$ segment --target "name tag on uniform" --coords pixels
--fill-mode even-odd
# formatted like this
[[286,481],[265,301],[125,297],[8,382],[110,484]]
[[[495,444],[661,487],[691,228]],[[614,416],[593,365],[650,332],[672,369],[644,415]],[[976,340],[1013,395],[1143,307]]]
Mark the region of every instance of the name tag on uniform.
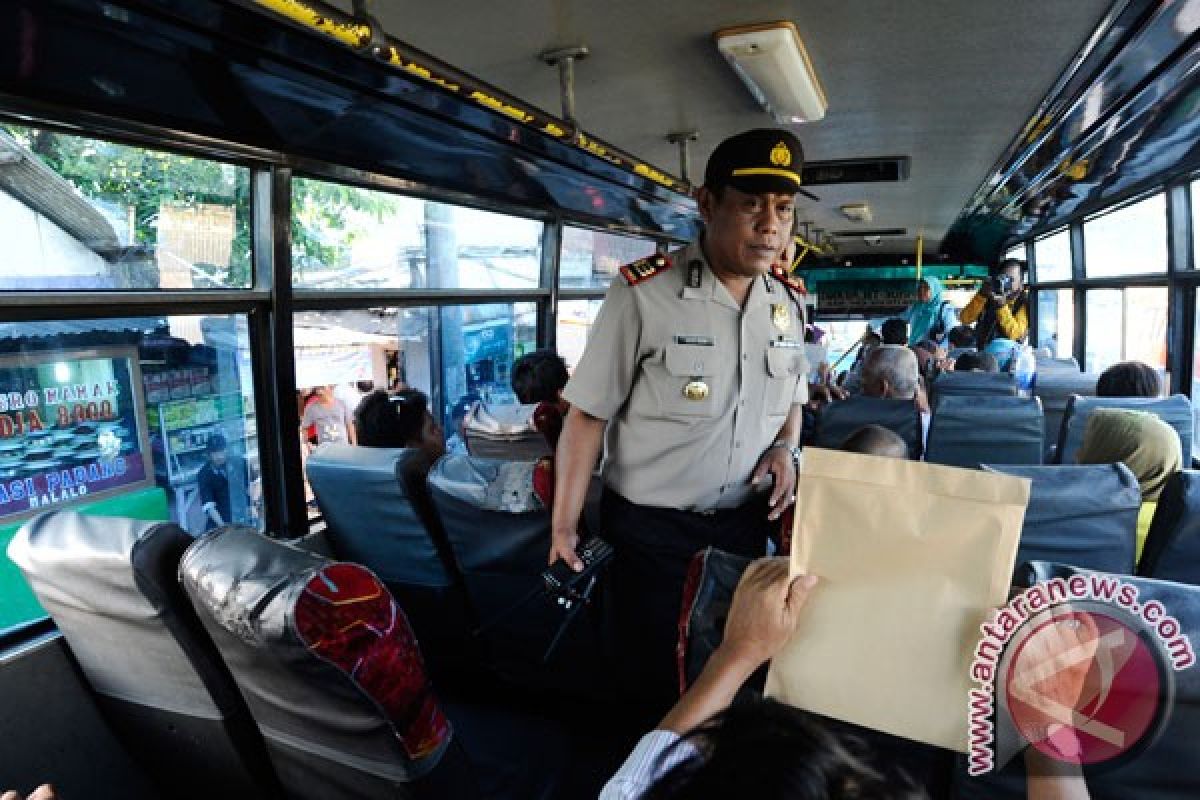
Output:
[[715,346],[715,341],[713,337],[703,336],[694,336],[676,335],[673,340],[678,344],[696,346]]
[[776,348],[793,349],[804,349],[806,344],[802,341],[787,339],[770,340],[770,347]]

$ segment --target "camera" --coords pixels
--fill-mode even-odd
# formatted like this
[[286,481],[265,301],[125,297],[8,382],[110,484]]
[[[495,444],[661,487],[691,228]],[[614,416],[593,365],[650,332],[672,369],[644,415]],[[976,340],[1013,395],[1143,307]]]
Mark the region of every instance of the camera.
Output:
[[994,295],[1000,297],[1004,297],[1011,293],[1013,288],[1013,279],[1011,275],[1004,274],[993,276],[989,280],[989,284]]

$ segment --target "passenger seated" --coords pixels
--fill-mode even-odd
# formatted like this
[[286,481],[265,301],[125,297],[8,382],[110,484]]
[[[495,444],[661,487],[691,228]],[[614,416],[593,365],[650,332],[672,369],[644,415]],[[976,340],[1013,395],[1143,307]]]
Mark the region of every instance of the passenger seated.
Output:
[[881,335],[882,343],[886,345],[895,345],[906,346],[908,343],[908,323],[903,319],[897,318],[893,318],[885,321],[881,327]]
[[428,397],[418,389],[405,389],[390,395],[382,390],[374,390],[362,400],[355,412],[355,425],[358,432],[358,445],[366,447],[389,448],[414,448],[424,452],[426,463],[430,464],[446,452],[443,434],[428,408]]
[[989,353],[981,353],[973,351],[961,353],[954,361],[954,372],[966,372],[977,371],[989,373],[999,373],[999,366],[995,357]]
[[[900,771],[872,763],[855,740],[822,728],[818,718],[768,699],[732,706],[736,693],[755,671],[777,654],[797,632],[802,609],[817,580],[814,575],[790,578],[787,558],[758,559],[747,568],[733,596],[722,640],[699,677],[653,731],[645,735],[599,796],[601,800],[652,800],[748,797],[758,800],[915,800],[923,796]],[[1028,775],[1027,796],[1033,800],[1086,800],[1089,796],[1080,768],[1051,760],[1030,746],[1025,755]],[[1085,688],[1088,669],[1064,670],[1044,687],[1054,701],[1073,708]],[[1080,647],[1079,635],[1063,632],[1045,643],[1049,657]]]
[[1182,468],[1182,456],[1179,436],[1173,428],[1153,414],[1132,410],[1098,408],[1089,415],[1077,459],[1079,464],[1105,464],[1123,462],[1137,478],[1143,501],[1137,520],[1135,560],[1140,558],[1159,496],[1168,479]]
[[1158,397],[1162,395],[1163,388],[1161,379],[1157,370],[1141,362],[1133,361],[1126,361],[1111,366],[1102,373],[1096,383],[1096,397]]
[[549,349],[539,349],[518,358],[512,367],[511,384],[519,402],[525,405],[537,404],[533,417],[534,427],[544,436],[552,452],[555,448],[570,404],[562,398],[562,392],[569,378],[566,364],[561,356]]
[[892,458],[905,459],[909,458],[908,447],[903,438],[894,432],[880,425],[870,424],[856,430],[845,439],[839,449],[844,451]]
[[920,397],[920,386],[917,357],[908,347],[884,344],[871,351],[865,359],[862,374],[862,394],[872,397],[907,399],[912,400],[921,414],[923,444],[928,432],[930,414],[927,401]]

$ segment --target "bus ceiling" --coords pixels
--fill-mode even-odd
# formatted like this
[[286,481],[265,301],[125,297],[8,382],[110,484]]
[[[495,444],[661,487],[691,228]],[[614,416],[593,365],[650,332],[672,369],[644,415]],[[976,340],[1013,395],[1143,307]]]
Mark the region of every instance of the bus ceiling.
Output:
[[[717,30],[774,20],[788,13],[829,106],[822,119],[798,126],[817,190],[799,206],[809,232],[835,231],[836,257],[865,253],[912,254],[922,234],[927,260],[988,263],[1009,243],[1196,166],[1194,116],[1183,112],[1195,86],[1200,49],[1193,43],[1198,0],[1174,3],[1145,0],[1016,0],[1000,3],[908,3],[750,2],[733,13],[723,0],[590,3],[510,4],[466,0],[451,5],[266,0],[118,0],[90,5],[56,0],[14,0],[0,42],[0,93],[8,111],[101,129],[109,119],[116,135],[143,124],[151,134],[289,165],[340,164],[349,180],[370,179],[408,192],[428,188],[598,225],[684,240],[696,234],[696,210],[679,175],[679,140],[696,130],[690,161],[701,166],[714,144],[736,131],[776,124],[724,62],[711,37]],[[539,54],[582,45],[589,51],[569,79],[541,62]],[[543,108],[560,108],[561,86],[570,84],[578,129]],[[846,219],[843,208],[870,207],[871,219]]]

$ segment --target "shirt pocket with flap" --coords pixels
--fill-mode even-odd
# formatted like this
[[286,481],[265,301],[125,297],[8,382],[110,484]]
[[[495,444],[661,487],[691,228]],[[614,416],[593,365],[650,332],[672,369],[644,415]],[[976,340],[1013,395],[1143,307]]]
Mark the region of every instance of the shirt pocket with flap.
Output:
[[795,392],[797,381],[805,378],[808,368],[802,344],[797,347],[785,346],[771,346],[766,349],[765,357],[767,376],[764,408],[767,415],[774,416],[786,415],[790,410]]
[[712,417],[716,407],[716,377],[718,348],[713,337],[691,336],[679,336],[665,344],[663,364],[665,371],[658,393],[663,415],[670,417]]

